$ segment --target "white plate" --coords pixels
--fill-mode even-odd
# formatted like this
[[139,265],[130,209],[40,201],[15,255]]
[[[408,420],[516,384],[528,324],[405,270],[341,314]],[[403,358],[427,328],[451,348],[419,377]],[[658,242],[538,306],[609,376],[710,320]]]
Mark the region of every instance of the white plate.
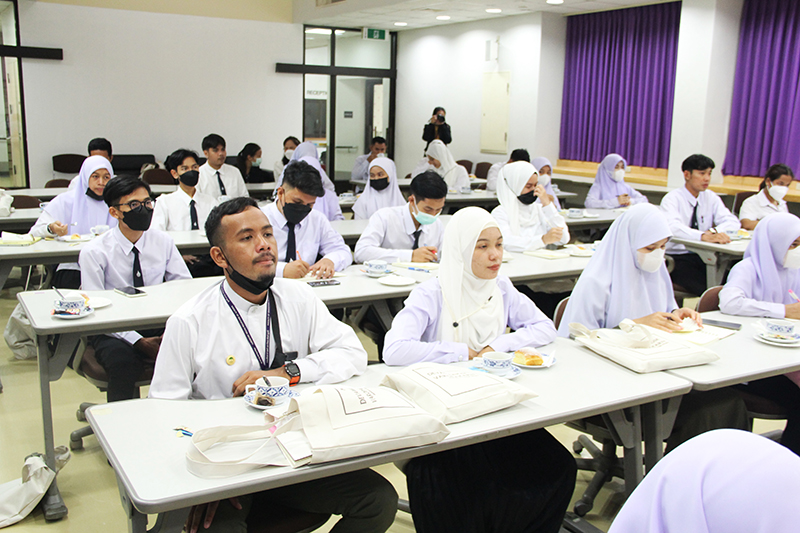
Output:
[[371,273],[367,270],[363,270],[363,271],[368,277],[373,278],[380,278],[394,273],[394,270],[390,269],[381,273]]
[[381,278],[378,278],[378,282],[384,285],[389,286],[393,286],[395,287],[412,285],[417,282],[413,279],[408,277],[397,275],[393,275],[389,276],[385,276]]
[[584,215],[585,218],[599,218],[600,215],[595,213],[591,213],[585,212]]
[[55,318],[66,320],[73,320],[83,318],[90,315],[94,313],[94,309],[90,307],[86,307],[83,312],[79,315],[55,314],[51,315]]
[[78,238],[73,238],[73,235],[58,236],[55,240],[61,242],[74,243],[83,242],[87,242],[93,239],[95,235],[89,234],[84,235],[79,235]]
[[[248,393],[243,396],[243,399],[247,406],[260,410],[265,410],[274,408],[282,406],[285,402],[285,401],[273,406],[263,406],[252,403],[253,393]],[[298,392],[291,390],[289,392],[289,398],[293,398],[299,396]]]
[[791,343],[791,344],[776,342],[772,340],[768,340],[768,338],[763,337],[759,334],[754,334],[754,338],[760,342],[773,346],[781,347],[796,348],[800,347],[800,342]]
[[528,370],[541,369],[548,368],[554,365],[556,361],[554,354],[548,355],[549,354],[540,353],[543,360],[543,364],[538,366],[534,366],[524,365],[516,363],[512,360],[512,364],[516,367]]
[[90,297],[88,304],[90,308],[97,309],[103,308],[112,304],[112,301],[110,299],[103,297]]

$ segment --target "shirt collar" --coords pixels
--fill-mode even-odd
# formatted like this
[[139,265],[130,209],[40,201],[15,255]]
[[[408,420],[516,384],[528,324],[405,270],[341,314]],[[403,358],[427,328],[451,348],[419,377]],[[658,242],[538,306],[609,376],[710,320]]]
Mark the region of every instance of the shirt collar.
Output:
[[766,189],[762,189],[757,196],[759,205],[775,209],[778,209],[785,200],[780,200],[777,206],[768,200],[766,196]]
[[143,250],[146,241],[147,231],[144,232],[140,238],[135,244],[128,240],[122,233],[118,225],[112,230],[114,238],[126,256],[131,254],[134,244],[140,252]]
[[700,192],[696,198],[684,185],[681,189],[683,196],[687,199],[688,203],[692,206],[699,203],[701,197],[705,191]]
[[[240,313],[247,313],[252,307],[261,307],[264,305],[254,304],[241,297],[230,285],[226,277],[222,282],[226,294]],[[265,299],[265,303],[269,300]]]
[[[410,211],[410,203],[407,203],[403,208],[403,213],[402,217],[404,229],[408,235],[412,235],[416,230],[413,218]],[[424,226],[420,224],[420,228],[424,228]]]
[[[176,197],[180,199],[180,200],[188,206],[192,199],[193,201],[193,197],[189,196],[183,189],[178,186]],[[197,194],[197,191],[195,191],[195,194]]]

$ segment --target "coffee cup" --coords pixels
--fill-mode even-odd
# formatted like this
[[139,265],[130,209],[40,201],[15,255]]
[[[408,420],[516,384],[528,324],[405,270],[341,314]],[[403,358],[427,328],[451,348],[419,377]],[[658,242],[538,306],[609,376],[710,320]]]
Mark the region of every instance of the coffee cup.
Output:
[[795,327],[793,323],[786,320],[774,319],[766,320],[766,327],[767,331],[770,335],[777,336],[793,337],[795,333]]
[[104,233],[110,229],[111,228],[107,225],[97,225],[90,228],[91,233],[95,235],[99,235]]
[[581,218],[585,215],[584,214],[583,210],[578,208],[570,208],[568,211],[568,217],[571,218]]
[[348,199],[353,198],[354,194],[351,192],[344,192],[340,194],[340,198],[344,199]]
[[246,385],[246,392],[255,391],[261,396],[266,396],[272,398],[275,405],[282,403],[289,397],[289,380],[283,377],[269,376],[269,385],[263,377],[256,380],[255,384]]
[[54,301],[54,311],[59,314],[79,315],[83,313],[86,307],[86,301],[84,297],[77,293],[66,293],[63,298],[61,296]]
[[503,352],[488,352],[482,355],[484,368],[490,372],[496,374],[505,374],[511,367],[513,357],[511,354]]
[[382,260],[369,260],[364,263],[365,268],[368,275],[373,276],[379,276],[385,274],[388,269],[388,265],[386,261]]
[[49,201],[39,202],[39,207],[42,211],[48,206],[50,202]]

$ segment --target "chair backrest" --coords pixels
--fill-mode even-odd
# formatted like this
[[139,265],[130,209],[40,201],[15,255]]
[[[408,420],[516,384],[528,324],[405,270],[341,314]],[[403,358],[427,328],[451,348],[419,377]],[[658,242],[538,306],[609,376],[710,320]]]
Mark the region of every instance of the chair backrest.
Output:
[[164,169],[156,168],[145,171],[142,177],[144,181],[151,185],[175,185],[175,181],[170,172]]
[[716,286],[708,289],[701,295],[696,306],[696,311],[700,313],[710,311],[719,310],[719,294],[723,287],[724,286]]
[[754,191],[743,191],[736,193],[733,206],[733,214],[738,217],[740,209],[744,201],[748,198],[758,193]]
[[411,173],[408,173],[405,177],[405,179],[410,179],[411,177]]
[[488,162],[481,162],[476,164],[474,175],[479,178],[485,179],[488,175],[488,172],[492,164]]
[[569,297],[566,297],[559,302],[555,310],[554,317],[554,323],[557,330],[560,325],[565,309],[569,300]]
[[17,209],[32,208],[38,208],[41,201],[40,199],[32,196],[20,195],[15,195],[12,203],[12,207]]
[[112,163],[115,175],[125,175],[139,177],[143,164],[155,164],[156,162],[155,156],[151,154],[115,154]]
[[225,163],[229,165],[235,166],[237,162],[237,156],[227,156],[225,160]]
[[51,179],[45,184],[45,188],[59,188],[68,187],[71,181],[67,179],[62,179]]
[[53,169],[56,172],[78,174],[83,163],[86,158],[86,156],[78,154],[60,154],[52,157]]
[[465,167],[469,175],[470,173],[471,175],[473,164],[473,162],[469,160],[460,160],[456,161],[457,164]]

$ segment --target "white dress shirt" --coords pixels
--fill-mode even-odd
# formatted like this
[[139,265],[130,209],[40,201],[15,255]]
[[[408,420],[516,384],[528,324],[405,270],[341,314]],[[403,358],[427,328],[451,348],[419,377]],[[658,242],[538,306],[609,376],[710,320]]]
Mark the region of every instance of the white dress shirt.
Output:
[[[684,186],[670,192],[663,197],[660,206],[668,220],[671,231],[674,237],[689,240],[700,241],[703,233],[713,227],[722,232],[741,228],[737,218],[729,211],[716,193],[710,190],[701,191],[696,199]],[[665,249],[668,254],[678,254],[689,253],[684,246],[668,242]],[[691,223],[694,205],[698,205],[697,214],[698,229],[691,229]]]
[[[84,246],[79,255],[79,263],[83,290],[109,290],[133,286],[133,266],[134,256],[132,249],[134,245],[122,233],[118,226],[95,238]],[[177,279],[190,279],[191,275],[187,267],[170,236],[158,230],[151,229],[144,232],[135,245],[139,252],[139,260],[145,287]],[[112,335],[133,344],[140,339],[141,335],[134,331]]]
[[[447,363],[468,360],[469,350],[466,343],[440,341],[440,322],[442,314],[442,293],[438,278],[432,278],[416,287],[405,302],[404,307],[393,320],[392,326],[385,339],[384,360],[388,365],[404,366],[419,362]],[[514,332],[501,335],[488,344],[496,351],[509,352],[524,347],[538,347],[549,343],[556,339],[556,330],[552,321],[538,309],[530,299],[516,290],[507,276],[499,275],[496,281],[502,295],[506,323]]]
[[546,246],[542,238],[550,229],[557,227],[563,228],[562,238],[554,244],[564,245],[568,243],[570,239],[568,228],[564,218],[555,207],[552,201],[548,206],[544,207],[537,203],[532,204],[532,208],[538,214],[531,225],[526,226],[520,225],[520,235],[513,235],[510,227],[508,215],[502,205],[493,209],[491,213],[497,222],[503,236],[503,248],[513,252],[520,252],[539,249]]
[[788,213],[788,207],[786,201],[780,200],[777,205],[773,204],[766,196],[764,188],[755,195],[749,197],[742,203],[739,214],[739,220],[746,219],[753,221],[757,221],[773,213]]
[[366,182],[369,178],[369,165],[370,163],[368,159],[372,152],[358,156],[355,161],[353,169],[351,173],[351,179],[355,181]]
[[[355,249],[355,262],[362,263],[366,261],[379,259],[391,262],[397,261],[408,262],[412,260],[415,226],[408,204],[399,206],[387,207],[380,209],[371,216],[367,226],[358,240]],[[437,219],[433,224],[425,225],[420,225],[419,247],[430,246],[436,247],[437,251],[441,250],[444,228],[441,220]]]
[[506,165],[507,161],[503,161],[492,164],[488,171],[487,176],[486,190],[491,190],[493,191],[497,189],[497,179],[498,179],[500,170]]
[[[316,264],[318,254],[332,261],[336,271],[341,271],[351,264],[353,260],[352,252],[340,234],[334,230],[326,217],[320,211],[312,210],[295,228],[295,235],[296,249],[301,259],[311,265]],[[285,217],[273,202],[262,208],[271,223],[278,248],[277,259],[277,277],[283,277],[283,271],[286,265],[284,261],[286,257],[288,233],[288,223]]]
[[230,198],[249,196],[249,192],[238,168],[234,166],[226,164],[222,165],[219,171],[213,169],[206,161],[199,169],[200,177],[196,189],[200,192],[217,199],[222,195],[217,178],[216,173],[219,172],[221,178],[226,190],[226,195]]
[[[149,393],[150,398],[179,399],[218,399],[231,397],[233,383],[246,372],[260,370],[260,365],[237,320],[221,293],[220,284],[241,315],[262,357],[264,353],[268,305],[252,304],[235,293],[226,280],[208,288],[181,306],[168,320],[159,352]],[[333,317],[323,303],[303,281],[275,279],[271,290],[275,297],[283,352],[297,351],[298,356],[295,361],[301,373],[301,381],[323,384],[340,382],[366,371],[367,355],[353,330]],[[275,352],[274,332],[270,332],[269,360],[273,360]]]
[[199,229],[203,230],[205,222],[212,209],[218,204],[217,200],[210,196],[198,191],[191,198],[180,186],[175,192],[160,195],[156,202],[151,227],[163,231],[191,231],[190,201],[194,200],[198,218]]

